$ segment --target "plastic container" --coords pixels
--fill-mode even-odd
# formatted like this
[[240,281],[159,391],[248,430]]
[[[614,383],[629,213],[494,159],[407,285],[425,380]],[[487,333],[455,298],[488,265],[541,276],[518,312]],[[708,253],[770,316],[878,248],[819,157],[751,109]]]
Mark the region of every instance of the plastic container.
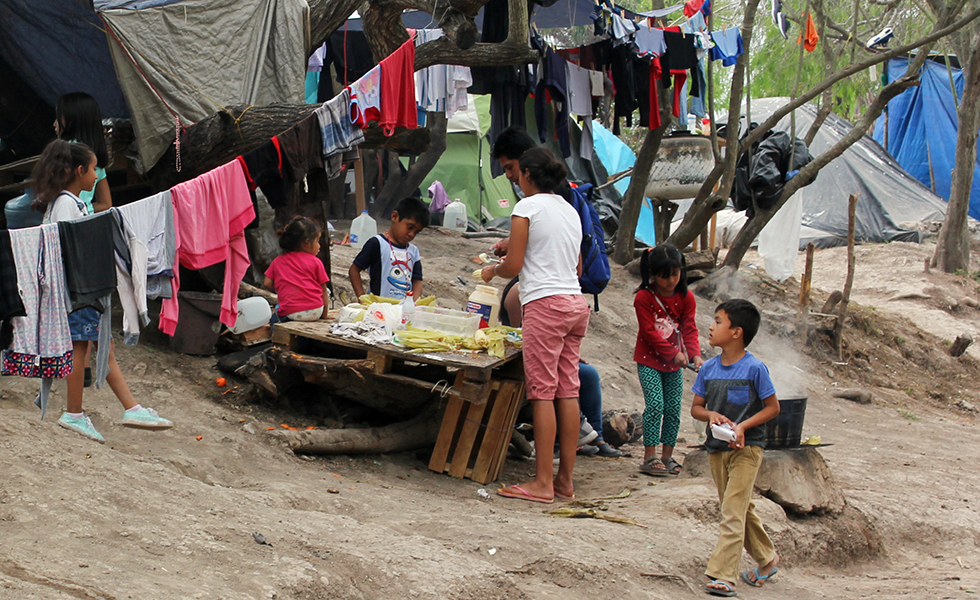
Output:
[[498,316],[500,307],[500,293],[498,289],[492,286],[484,285],[477,285],[475,291],[469,296],[465,312],[480,315],[480,328],[493,327],[497,325]]
[[479,328],[480,316],[466,312],[440,307],[416,306],[415,313],[412,323],[413,327],[432,330],[464,337],[473,337]]
[[170,348],[179,353],[197,355],[213,355],[216,351],[216,346],[222,326],[219,320],[222,298],[221,294],[214,294],[186,291],[179,291],[178,295],[179,319],[173,336],[170,340]]
[[359,250],[363,247],[367,240],[374,236],[378,233],[376,221],[369,215],[366,209],[358,217],[353,220],[350,230],[350,244],[352,248]]
[[263,297],[250,297],[238,301],[238,315],[234,326],[230,328],[231,333],[236,334],[240,334],[269,324],[270,319],[272,314],[272,310],[268,302]]
[[800,446],[807,402],[807,397],[790,397],[779,400],[780,414],[775,418],[766,423],[766,448],[787,448]]
[[468,224],[467,209],[465,204],[458,199],[456,199],[445,208],[444,215],[444,227],[461,232],[466,232]]

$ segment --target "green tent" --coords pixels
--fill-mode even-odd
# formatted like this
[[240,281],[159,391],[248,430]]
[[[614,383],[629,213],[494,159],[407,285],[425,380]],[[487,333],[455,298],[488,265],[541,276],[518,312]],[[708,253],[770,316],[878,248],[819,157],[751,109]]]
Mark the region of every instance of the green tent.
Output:
[[[468,109],[457,113],[449,121],[447,131],[447,148],[422,184],[423,197],[427,198],[426,191],[433,182],[438,180],[442,183],[450,200],[458,199],[467,205],[467,214],[473,219],[481,210],[486,220],[510,216],[517,199],[510,182],[503,176],[494,179],[490,172],[491,146],[486,137],[490,124],[489,106],[490,95],[470,96]],[[481,182],[484,189],[482,195],[480,187]]]

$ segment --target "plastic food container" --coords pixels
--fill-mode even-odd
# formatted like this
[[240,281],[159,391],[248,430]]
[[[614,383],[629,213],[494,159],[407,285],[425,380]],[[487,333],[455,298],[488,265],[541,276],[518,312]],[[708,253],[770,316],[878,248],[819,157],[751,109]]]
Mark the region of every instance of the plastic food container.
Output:
[[480,322],[480,315],[441,307],[417,306],[411,326],[422,329],[427,329],[464,337],[473,337],[479,328]]

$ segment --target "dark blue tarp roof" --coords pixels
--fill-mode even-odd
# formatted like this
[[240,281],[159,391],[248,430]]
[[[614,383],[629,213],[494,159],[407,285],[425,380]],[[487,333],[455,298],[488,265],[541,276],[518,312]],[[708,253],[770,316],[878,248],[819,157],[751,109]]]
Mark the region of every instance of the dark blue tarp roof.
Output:
[[44,100],[54,106],[59,96],[69,92],[82,91],[90,94],[97,99],[104,117],[125,117],[129,114],[111,59],[102,22],[86,2],[78,0],[0,0],[0,54],[13,70]]
[[[874,136],[907,172],[948,201],[950,192],[951,172],[955,165],[955,151],[958,122],[947,66],[928,59],[921,73],[920,85],[910,88],[890,101],[887,107],[887,117],[884,112],[875,125]],[[971,192],[969,215],[980,220],[980,147],[979,145]],[[910,61],[906,57],[887,61],[887,80],[892,81],[905,75]],[[951,68],[953,80],[958,98],[962,96],[964,84],[963,72],[959,69]]]

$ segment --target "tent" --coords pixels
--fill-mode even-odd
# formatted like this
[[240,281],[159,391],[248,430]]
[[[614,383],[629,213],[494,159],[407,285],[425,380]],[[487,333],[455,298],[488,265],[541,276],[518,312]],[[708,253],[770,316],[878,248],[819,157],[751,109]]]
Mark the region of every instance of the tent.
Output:
[[[894,241],[920,242],[920,233],[901,228],[902,223],[944,220],[945,202],[909,174],[871,137],[864,136],[821,170],[815,183],[796,192],[802,203],[802,226],[800,248],[812,241],[819,248],[847,245],[848,195],[858,193],[856,238],[859,243],[880,243]],[[824,123],[811,144],[810,151],[815,157],[830,148],[854,127],[833,112]],[[764,98],[751,101],[751,120],[760,123],[788,102],[789,98]],[[812,102],[795,110],[797,137],[803,137],[816,116],[817,108]],[[652,215],[647,209],[641,216],[637,229],[637,239],[652,245]],[[791,132],[791,118],[787,114],[774,129]],[[690,204],[689,200],[679,202],[680,207],[674,221],[680,221]],[[645,218],[651,223],[649,236],[643,227]],[[720,214],[733,227],[737,227],[737,221]]]
[[[447,147],[435,166],[425,178],[421,187],[424,191],[436,180],[442,182],[449,198],[461,200],[467,207],[467,214],[474,218],[480,213],[481,207],[487,220],[509,216],[517,198],[509,181],[503,177],[494,179],[490,173],[491,145],[485,137],[490,125],[489,106],[491,97],[469,95],[469,109],[457,113],[449,120],[447,128]],[[485,191],[481,192],[481,183]]]
[[[950,78],[958,96],[962,96],[964,84],[963,71],[933,60],[927,60],[920,74],[920,85],[912,87],[891,100],[875,124],[874,139],[881,143],[905,170],[940,196],[948,200],[951,186],[951,172],[955,164],[955,151],[958,123]],[[969,216],[980,220],[980,146],[978,146],[970,199]],[[889,81],[905,76],[909,62],[906,57],[888,60],[885,73]]]

